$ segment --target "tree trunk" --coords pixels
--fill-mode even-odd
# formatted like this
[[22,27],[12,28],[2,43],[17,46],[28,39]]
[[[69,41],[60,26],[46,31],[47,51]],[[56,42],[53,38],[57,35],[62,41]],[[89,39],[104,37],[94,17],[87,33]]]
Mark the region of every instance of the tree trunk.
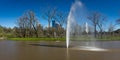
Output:
[[94,37],[96,38],[97,33],[96,30],[96,24],[94,27]]
[[100,37],[101,39],[103,35],[102,30],[101,28],[100,33]]

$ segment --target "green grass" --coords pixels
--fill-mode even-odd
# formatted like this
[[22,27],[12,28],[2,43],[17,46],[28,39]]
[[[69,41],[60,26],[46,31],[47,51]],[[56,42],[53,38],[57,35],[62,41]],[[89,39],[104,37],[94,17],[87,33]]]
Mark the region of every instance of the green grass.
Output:
[[63,38],[8,38],[8,40],[12,40],[19,41],[59,41],[57,40],[61,41],[65,41],[67,39]]
[[[44,38],[8,38],[8,40],[22,41],[65,41],[66,40],[65,36],[64,38],[50,38],[46,37]],[[97,38],[94,40],[103,41],[120,41],[120,37],[114,37],[116,36],[112,37],[108,36],[109,37]],[[92,38],[88,37],[75,37],[70,39],[73,41],[76,40],[84,41],[88,41]]]
[[71,38],[71,40],[75,41],[73,40],[85,41],[89,41],[95,39],[93,40],[102,41],[120,41],[120,37],[118,36],[111,36],[105,37],[99,38],[101,37],[97,38],[93,38],[85,36],[81,37],[75,37]]

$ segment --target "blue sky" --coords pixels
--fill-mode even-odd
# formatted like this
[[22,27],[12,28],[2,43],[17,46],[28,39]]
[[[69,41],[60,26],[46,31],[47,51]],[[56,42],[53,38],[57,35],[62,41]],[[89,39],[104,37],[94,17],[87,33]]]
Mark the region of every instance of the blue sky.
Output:
[[[16,20],[21,16],[22,16],[23,13],[28,10],[33,10],[36,14],[37,18],[38,16],[39,21],[42,25],[46,26],[47,21],[46,21],[41,18],[41,14],[42,14],[41,10],[46,8],[49,7],[56,8],[63,11],[68,12],[69,12],[71,6],[74,2],[76,0],[0,0],[0,25],[7,27],[14,27],[16,24]],[[115,20],[119,18],[120,18],[120,0],[78,0],[80,1],[84,4],[87,9],[87,10],[92,11],[97,11],[101,13],[102,13],[107,16],[108,22],[114,22],[115,24]]]
[[48,7],[55,8],[59,9],[58,8],[61,10],[68,12],[69,8],[70,10],[71,0],[69,3],[69,0],[63,1],[65,0],[0,0],[0,25],[8,27],[14,27],[16,24],[16,20],[21,16],[22,16],[23,13],[28,10],[33,10],[36,14],[38,18],[40,21],[39,21],[42,25],[46,25],[46,21],[42,19],[41,18],[41,14],[42,14],[41,10],[46,9]]

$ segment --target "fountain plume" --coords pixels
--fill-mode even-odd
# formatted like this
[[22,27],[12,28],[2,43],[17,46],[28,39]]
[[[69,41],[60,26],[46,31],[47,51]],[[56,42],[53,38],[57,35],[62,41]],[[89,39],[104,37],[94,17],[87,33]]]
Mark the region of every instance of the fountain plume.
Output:
[[[98,48],[98,47],[95,43],[96,39],[94,37],[94,30],[92,29],[93,27],[89,25],[89,22],[86,17],[87,17],[86,10],[84,8],[83,4],[79,1],[75,1],[74,5],[73,3],[72,5],[67,19],[67,23],[66,38],[66,47],[69,48],[70,42],[73,40],[78,42],[78,44],[74,47],[79,46],[78,48],[80,48],[81,50],[85,50],[100,51],[98,50],[103,51],[107,51],[104,49]],[[79,43],[80,42],[82,43]]]

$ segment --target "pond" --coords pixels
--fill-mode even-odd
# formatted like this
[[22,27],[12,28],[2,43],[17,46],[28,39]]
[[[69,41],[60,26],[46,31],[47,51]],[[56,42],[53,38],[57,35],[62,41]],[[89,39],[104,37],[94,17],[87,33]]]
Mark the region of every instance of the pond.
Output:
[[[78,50],[72,49],[72,47],[67,49],[66,47],[65,49],[65,42],[61,42],[57,41],[59,42],[51,41],[18,41],[2,40],[4,41],[0,41],[0,60],[120,60],[120,41],[103,41],[95,42],[98,44],[103,46],[100,46],[108,49],[110,50],[108,51],[92,51]],[[72,45],[77,44],[79,43],[77,42],[73,42],[74,44]]]

